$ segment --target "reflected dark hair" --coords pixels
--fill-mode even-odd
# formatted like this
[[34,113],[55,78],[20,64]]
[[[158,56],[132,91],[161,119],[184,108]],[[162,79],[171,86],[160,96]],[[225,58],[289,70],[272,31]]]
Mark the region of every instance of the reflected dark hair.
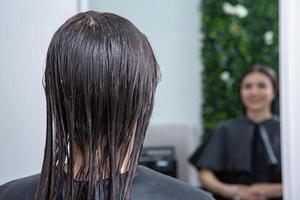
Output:
[[[97,198],[114,200],[125,199],[129,198],[136,167],[152,111],[155,92],[159,78],[159,69],[151,47],[144,34],[139,31],[130,21],[114,14],[89,11],[74,16],[67,20],[55,33],[48,48],[44,78],[44,85],[47,109],[47,121],[46,140],[44,158],[40,181],[36,195],[37,200],[67,199],[93,200]],[[79,172],[74,175],[75,151],[80,152],[82,160]],[[126,174],[121,180],[121,168],[125,165]],[[84,184],[78,185],[78,180],[83,180]]]
[[[272,100],[271,111],[274,112],[275,112],[275,102],[278,96],[279,91],[278,88],[278,79],[275,70],[270,67],[266,65],[260,64],[255,64],[249,68],[241,77],[239,83],[239,92],[240,95],[241,88],[242,83],[245,77],[250,74],[256,72],[261,73],[267,76],[268,77],[272,84],[275,97],[273,101]],[[241,97],[239,94],[240,99],[241,103]],[[245,109],[244,107],[244,111],[245,113]]]

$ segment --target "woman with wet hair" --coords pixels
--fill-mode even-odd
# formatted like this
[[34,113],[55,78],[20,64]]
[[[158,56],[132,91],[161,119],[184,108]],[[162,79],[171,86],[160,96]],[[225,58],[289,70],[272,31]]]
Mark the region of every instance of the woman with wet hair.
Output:
[[189,200],[200,199],[207,200],[211,199],[205,193],[174,179],[137,165],[138,160],[152,111],[155,92],[159,78],[159,69],[151,47],[144,34],[139,31],[131,22],[124,18],[110,13],[101,13],[93,11],[89,11],[84,13],[80,13],[67,20],[55,33],[48,48],[44,78],[44,85],[47,109],[47,123],[45,153],[41,174],[19,179],[0,186],[0,200],[19,200],[23,199],[50,200],[141,200],[180,199]]
[[214,194],[214,197],[219,200],[230,199],[252,199],[256,200],[266,199],[281,198],[282,194],[281,175],[280,138],[280,125],[278,117],[273,115],[274,107],[274,102],[277,96],[277,80],[276,73],[270,67],[258,64],[252,67],[244,73],[240,80],[239,90],[240,98],[245,110],[245,116],[224,122],[219,124],[208,139],[197,149],[190,159],[191,163],[199,170],[199,176],[205,188]]

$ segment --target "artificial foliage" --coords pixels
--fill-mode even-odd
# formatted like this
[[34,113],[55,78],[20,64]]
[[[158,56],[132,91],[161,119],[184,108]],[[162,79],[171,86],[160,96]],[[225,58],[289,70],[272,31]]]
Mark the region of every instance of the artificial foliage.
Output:
[[278,70],[278,0],[202,0],[200,4],[200,9],[202,25],[202,36],[201,59],[203,64],[202,79],[202,92],[203,96],[202,115],[204,134],[208,133],[211,129],[215,128],[218,123],[235,117],[243,115],[243,109],[240,103],[238,88],[239,79],[248,67],[256,63],[266,64]]

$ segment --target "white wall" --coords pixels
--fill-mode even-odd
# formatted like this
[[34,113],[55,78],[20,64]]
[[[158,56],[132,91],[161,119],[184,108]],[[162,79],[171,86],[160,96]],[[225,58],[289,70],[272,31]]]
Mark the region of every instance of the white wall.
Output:
[[284,200],[300,200],[300,192],[299,188],[300,184],[300,147],[299,143],[300,139],[300,122],[299,124],[300,116],[300,77],[299,55],[300,51],[300,20],[299,22],[300,14],[299,10],[300,8],[300,0],[280,0],[280,33],[281,37],[280,50],[281,53],[280,57],[281,61],[280,65],[281,85],[281,112],[282,134],[282,142],[283,146],[282,150],[283,160],[283,172],[284,194]]
[[133,0],[129,1],[115,0],[90,0],[89,8],[105,12],[112,12],[128,18],[130,20],[145,33],[153,47],[162,73],[162,80],[158,87],[156,98],[156,102],[152,119],[152,123],[156,124],[175,123],[194,125],[199,125],[201,99],[200,92],[200,70],[201,68],[199,58],[200,30],[200,17],[198,9],[199,0],[190,0],[186,1],[180,0],[154,0],[150,1],[144,0]]
[[12,179],[28,175],[39,172],[41,167],[45,137],[45,102],[42,84],[42,78],[47,48],[53,34],[60,24],[62,24],[67,18],[76,13],[76,1],[72,0],[45,0],[41,1],[31,0],[1,0],[0,5],[0,25],[1,29],[0,34],[0,107],[0,184]]

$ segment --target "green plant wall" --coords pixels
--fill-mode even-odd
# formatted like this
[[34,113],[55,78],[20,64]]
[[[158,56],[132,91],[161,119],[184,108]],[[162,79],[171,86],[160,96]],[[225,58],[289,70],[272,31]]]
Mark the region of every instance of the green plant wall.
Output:
[[203,98],[202,115],[204,131],[205,135],[210,130],[216,127],[217,123],[232,118],[243,115],[242,107],[240,104],[237,87],[240,75],[250,66],[256,63],[266,64],[278,70],[278,0],[272,0],[202,0],[200,4],[200,9],[202,24],[202,35],[203,33],[201,52],[201,58],[204,68],[202,72],[203,90]]

